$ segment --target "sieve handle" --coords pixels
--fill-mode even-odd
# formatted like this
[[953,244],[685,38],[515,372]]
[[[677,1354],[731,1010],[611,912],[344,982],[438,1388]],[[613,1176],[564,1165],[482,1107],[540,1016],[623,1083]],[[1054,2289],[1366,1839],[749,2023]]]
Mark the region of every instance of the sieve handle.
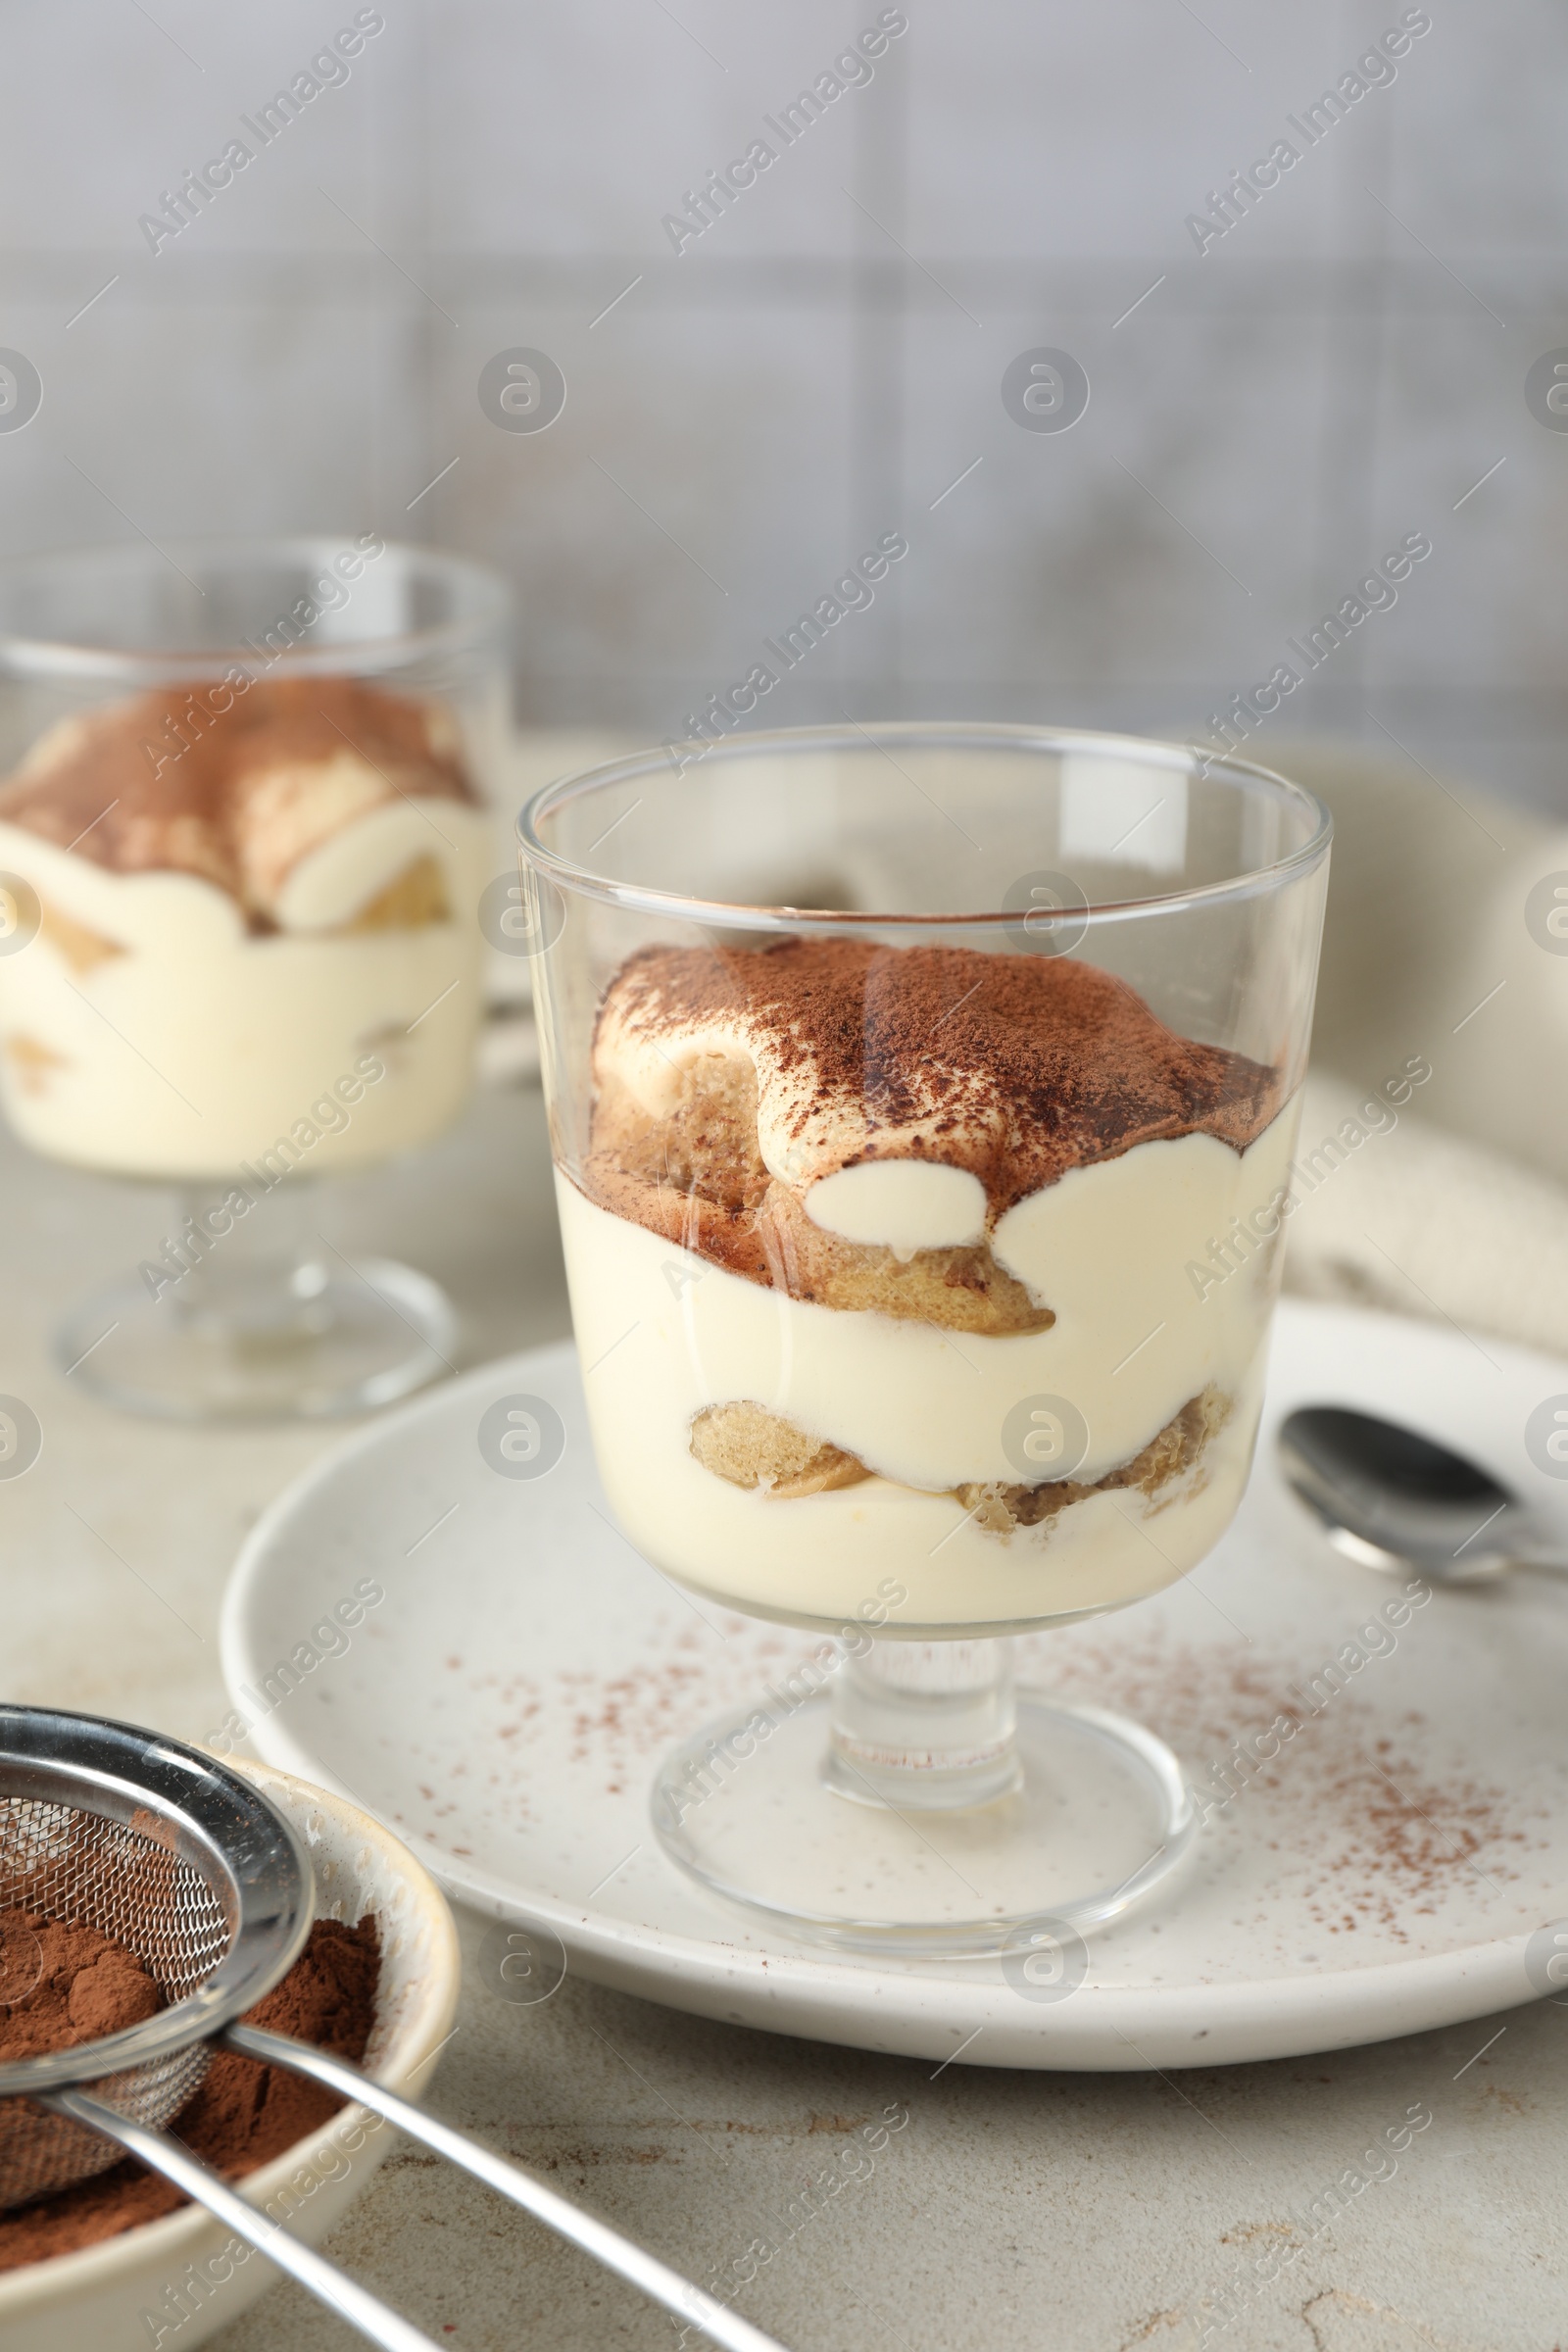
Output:
[[377,2113],[410,2136],[475,2177],[664,2306],[669,2312],[731,2352],[784,2352],[777,2342],[599,2218],[566,2199],[536,2177],[385,2088],[352,2065],[294,2039],[238,2024],[217,2037],[220,2044],[242,2055],[300,2074]]
[[199,2203],[385,2352],[439,2352],[428,2336],[315,2250],[294,2237],[248,2201],[172,2136],[133,2122],[108,2106],[74,2089],[34,2095],[37,2104],[67,2116],[112,2139]]

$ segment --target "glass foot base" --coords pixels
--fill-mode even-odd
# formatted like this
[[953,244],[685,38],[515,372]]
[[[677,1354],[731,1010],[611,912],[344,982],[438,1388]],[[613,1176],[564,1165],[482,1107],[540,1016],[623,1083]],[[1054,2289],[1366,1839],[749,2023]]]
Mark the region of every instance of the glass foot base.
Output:
[[73,1384],[130,1413],[187,1421],[255,1421],[324,1418],[371,1411],[404,1396],[451,1369],[457,1343],[457,1318],[443,1291],[426,1277],[394,1261],[367,1260],[359,1272],[337,1275],[314,1266],[272,1288],[185,1300],[175,1293],[155,1301],[141,1283],[130,1281],[99,1295],[68,1314],[55,1335],[55,1358]]
[[1068,1706],[1019,1691],[1013,1786],[985,1803],[947,1808],[900,1807],[867,1774],[857,1791],[841,1748],[829,1748],[829,1697],[819,1693],[777,1721],[756,1706],[714,1724],[667,1756],[654,1789],[653,1822],[666,1852],[707,1888],[808,1939],[883,1956],[1028,1954],[1033,1941],[1054,1950],[1051,1930],[1107,1922],[1146,1896],[1180,1865],[1198,1826],[1193,1798],[1173,1752],[1138,1724],[1097,1708]]

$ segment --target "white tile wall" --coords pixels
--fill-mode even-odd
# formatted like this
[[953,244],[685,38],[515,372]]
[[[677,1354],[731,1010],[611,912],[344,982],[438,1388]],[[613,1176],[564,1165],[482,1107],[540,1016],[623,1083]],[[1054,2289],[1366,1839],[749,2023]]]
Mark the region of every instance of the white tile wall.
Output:
[[[1200,257],[1183,220],[1400,18],[1405,0],[906,0],[908,28],[705,234],[676,256],[660,220],[876,20],[881,0],[590,0],[526,12],[503,0],[395,0],[353,67],[155,260],[136,219],[354,17],[350,0],[220,13],[187,0],[14,13],[0,109],[0,344],[26,351],[45,377],[45,407],[24,433],[0,435],[0,544],[10,551],[148,532],[364,526],[453,543],[502,564],[518,587],[518,706],[535,720],[606,720],[665,733],[883,529],[907,530],[911,556],[772,700],[770,717],[950,710],[1185,728],[1256,675],[1399,533],[1426,527],[1438,550],[1392,613],[1379,614],[1287,708],[1278,726],[1376,733],[1369,710],[1413,746],[1559,807],[1568,442],[1529,416],[1521,388],[1532,359],[1568,338],[1560,255],[1568,215],[1568,31],[1551,0],[1432,0],[1432,31],[1233,230]],[[550,350],[571,387],[564,416],[543,436],[503,435],[477,408],[478,369],[511,343]],[[1002,409],[1002,369],[1035,343],[1072,350],[1092,377],[1090,412],[1064,436],[1024,434]]]

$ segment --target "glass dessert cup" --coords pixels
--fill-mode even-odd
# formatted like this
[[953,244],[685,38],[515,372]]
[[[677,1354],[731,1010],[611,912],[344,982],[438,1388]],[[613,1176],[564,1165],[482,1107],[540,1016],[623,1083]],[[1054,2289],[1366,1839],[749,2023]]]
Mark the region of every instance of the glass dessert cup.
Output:
[[505,726],[504,584],[482,568],[365,533],[351,538],[104,549],[34,560],[0,573],[0,1098],[21,1140],[47,1158],[136,1183],[145,1214],[122,1280],[70,1311],[56,1335],[56,1359],[76,1385],[129,1410],[189,1420],[318,1417],[388,1403],[452,1366],[457,1320],[436,1283],[389,1260],[347,1259],[321,1232],[321,1178],[371,1168],[439,1135],[467,1100],[481,1004],[480,899],[493,871],[489,811]]
[[665,1758],[652,1801],[664,1849],[704,1886],[799,1936],[871,1953],[1013,1954],[1035,1992],[1052,1990],[1080,1927],[1117,1917],[1178,1869],[1197,1823],[1181,1765],[1149,1730],[1111,1713],[1014,1689],[1009,1637],[1119,1609],[1172,1583],[1205,1556],[1235,1515],[1251,1462],[1311,1016],[1330,838],[1327,813],[1305,791],[1248,763],[1132,739],[999,726],[913,724],[733,737],[626,760],[547,788],[519,820],[565,1256],[595,1455],[612,1507],[633,1545],[694,1597],[816,1635],[811,1654]]

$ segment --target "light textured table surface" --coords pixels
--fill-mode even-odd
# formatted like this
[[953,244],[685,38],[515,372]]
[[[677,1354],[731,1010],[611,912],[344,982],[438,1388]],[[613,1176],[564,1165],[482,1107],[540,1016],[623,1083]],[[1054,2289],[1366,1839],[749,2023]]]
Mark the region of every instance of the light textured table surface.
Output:
[[[1163,2076],[1037,2076],[888,2059],[703,2023],[568,1978],[540,2007],[512,2006],[471,1984],[428,2103],[554,2177],[700,2279],[744,2264],[754,2240],[778,2247],[743,2293],[742,2309],[798,2352],[1125,2352],[1221,2343],[1254,2352],[1548,2352],[1568,2327],[1568,2003],[1328,2058]],[[128,1271],[157,1240],[158,1198],[47,1168],[3,1144],[5,1293],[0,1390],[27,1399],[44,1425],[43,1454],[26,1477],[0,1484],[4,1556],[4,1689],[12,1698],[101,1710],[199,1740],[224,1713],[216,1643],[220,1592],[243,1533],[278,1488],[336,1442],[335,1429],[196,1432],[113,1415],[52,1368],[46,1333],[66,1302]],[[441,2340],[473,2352],[669,2346],[670,2320],[429,2156],[395,2152],[329,2249]],[[401,1166],[322,1194],[322,1223],[345,1251],[401,1254],[446,1283],[466,1317],[467,1363],[560,1335],[567,1326],[538,1093],[488,1091],[444,1143]],[[322,2352],[359,2340],[285,2284],[220,2339],[225,2352]],[[1433,2120],[1370,2180],[1364,2154],[1414,2108]],[[889,2114],[904,2121],[868,2169],[847,2154],[858,2127]]]

